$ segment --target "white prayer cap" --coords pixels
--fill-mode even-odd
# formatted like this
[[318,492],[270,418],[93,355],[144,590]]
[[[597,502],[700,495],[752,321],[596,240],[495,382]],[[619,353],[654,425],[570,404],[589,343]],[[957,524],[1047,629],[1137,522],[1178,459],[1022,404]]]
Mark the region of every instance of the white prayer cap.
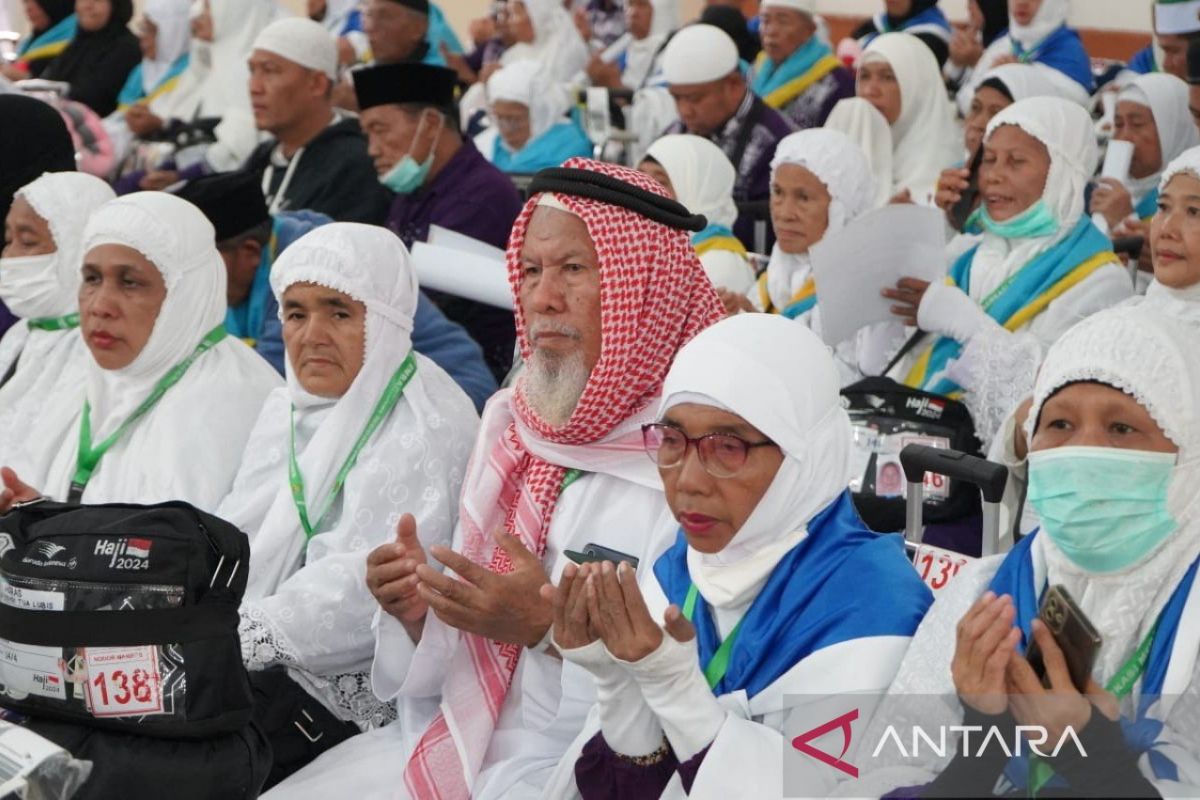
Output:
[[722,79],[738,69],[739,59],[737,47],[729,35],[715,26],[704,24],[694,24],[681,29],[670,41],[665,50],[663,58],[663,72],[667,83],[671,85],[683,85],[702,84]]
[[263,29],[255,40],[252,49],[273,53],[309,69],[322,72],[332,80],[336,80],[338,56],[336,39],[320,24],[302,17],[278,19]]
[[817,15],[817,5],[816,0],[761,0],[760,9],[764,10],[771,7],[788,9],[798,11],[806,14],[811,17]]

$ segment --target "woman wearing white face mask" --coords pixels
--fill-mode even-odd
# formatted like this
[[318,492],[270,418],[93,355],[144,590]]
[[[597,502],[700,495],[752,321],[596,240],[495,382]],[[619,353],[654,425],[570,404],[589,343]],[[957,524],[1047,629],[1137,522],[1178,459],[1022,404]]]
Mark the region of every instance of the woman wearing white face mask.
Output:
[[[1195,579],[1200,558],[1200,421],[1200,355],[1190,328],[1153,310],[1133,307],[1109,310],[1080,323],[1051,348],[1039,374],[1027,427],[1032,435],[1029,499],[1044,523],[1006,555],[985,559],[959,576],[926,617],[889,692],[901,714],[879,713],[907,736],[908,723],[996,726],[1010,742],[1014,725],[1040,725],[1060,733],[1070,726],[1088,758],[1071,743],[1039,765],[1007,757],[996,747],[989,754],[931,755],[884,763],[853,786],[858,794],[874,794],[935,779],[933,785],[905,791],[904,796],[990,796],[998,778],[1023,796],[1039,791],[1068,790],[1070,796],[1196,796],[1200,788],[1200,743],[1197,656],[1200,633],[1200,593]],[[1068,674],[1055,638],[1035,618],[1045,589],[1062,585],[1103,638],[1083,695]],[[1023,654],[1034,640],[1044,654],[1050,690],[1044,689]],[[902,707],[905,694],[958,696],[958,703]]]
[[22,321],[10,329],[0,341],[0,458],[10,456],[49,397],[83,378],[86,354],[78,329],[78,289],[84,227],[90,214],[115,196],[111,188],[100,179],[80,172],[46,173],[17,192],[5,223],[5,247],[0,256],[0,298]]
[[1090,116],[1079,106],[1059,98],[1037,97],[1016,102],[996,115],[988,125],[980,174],[981,205],[973,217],[984,229],[980,243],[956,259],[949,269],[949,282],[929,284],[907,278],[883,294],[896,302],[894,313],[928,333],[899,363],[891,375],[909,386],[952,397],[964,392],[980,438],[989,443],[1010,410],[1028,395],[1031,379],[1043,352],[1078,320],[1128,299],[1133,290],[1127,273],[1111,250],[1111,244],[1084,213],[1083,188],[1095,169],[1098,156]]
[[91,503],[185,501],[211,511],[228,491],[240,462],[240,453],[264,399],[280,380],[274,370],[244,343],[225,334],[226,268],[215,247],[213,227],[195,206],[169,194],[146,191],[109,201],[90,217],[83,238],[82,280],[78,293],[81,334],[89,352],[85,375],[70,388],[46,399],[35,423],[24,434],[19,454],[2,473],[5,489],[0,494],[0,511],[43,490],[50,498]]

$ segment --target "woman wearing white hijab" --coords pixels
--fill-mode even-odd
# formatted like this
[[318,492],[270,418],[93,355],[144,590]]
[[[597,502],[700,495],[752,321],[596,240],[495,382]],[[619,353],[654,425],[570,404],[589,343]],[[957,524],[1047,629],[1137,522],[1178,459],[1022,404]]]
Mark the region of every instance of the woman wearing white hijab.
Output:
[[57,500],[75,499],[86,503],[186,501],[211,512],[231,488],[245,441],[266,396],[280,381],[273,369],[244,343],[225,334],[226,267],[214,244],[213,227],[195,206],[166,193],[145,192],[111,200],[92,215],[85,229],[79,307],[81,333],[90,353],[84,378],[69,390],[47,398],[37,420],[25,438],[15,473],[5,474],[5,500],[22,499],[34,488]]
[[[662,53],[669,38],[680,27],[679,0],[626,0],[626,20],[632,39],[618,60],[621,71],[621,81],[626,87],[636,90],[647,86],[659,70]],[[632,20],[635,14],[643,14],[647,12],[651,15],[648,33],[637,39]]]
[[1200,196],[1200,146],[1187,151],[1173,161],[1162,173],[1159,191],[1159,209],[1150,221],[1147,245],[1153,253],[1154,278],[1141,302],[1162,312],[1193,324],[1200,323],[1200,204],[1194,199]]
[[931,597],[904,556],[900,537],[875,535],[860,521],[846,489],[851,447],[850,422],[841,405],[837,375],[825,345],[811,332],[780,317],[749,314],[731,317],[703,331],[680,351],[667,377],[657,422],[643,428],[647,452],[657,464],[673,519],[674,541],[637,586],[634,570],[608,563],[566,568],[556,591],[553,642],[563,657],[595,675],[599,701],[544,797],[627,798],[693,796],[716,797],[782,797],[784,774],[804,776],[787,795],[822,796],[832,788],[839,772],[816,765],[788,744],[794,736],[851,708],[870,718],[868,694],[888,686]]
[[1098,154],[1090,117],[1080,106],[1058,98],[1040,97],[1015,102],[990,121],[984,141],[985,155],[979,178],[983,202],[971,221],[982,226],[981,242],[953,261],[947,284],[929,284],[907,278],[884,294],[897,302],[894,312],[933,336],[922,341],[898,364],[893,376],[912,387],[954,397],[963,392],[982,440],[989,442],[1012,407],[1028,396],[1032,376],[1043,352],[1077,321],[1129,298],[1133,290],[1127,273],[1111,251],[1111,244],[1084,213],[1083,189],[1096,168]]
[[[271,269],[271,285],[279,305],[288,354],[287,383],[270,394],[249,437],[233,489],[216,512],[249,534],[253,558],[242,613],[243,656],[250,670],[286,665],[291,675],[344,719],[379,722],[379,703],[372,698],[366,680],[330,680],[331,676],[368,672],[375,642],[371,622],[377,605],[364,583],[368,551],[391,540],[402,512],[414,514],[422,546],[448,545],[456,520],[460,485],[479,421],[470,400],[436,364],[412,350],[410,338],[418,291],[412,260],[400,240],[386,228],[337,222],[312,231],[290,246]],[[357,372],[345,375],[346,390],[339,396],[326,396],[305,365],[311,357],[340,358],[338,325],[366,350]],[[344,324],[322,315],[321,306],[339,300],[350,318]],[[306,298],[293,290],[314,287],[320,294]],[[294,495],[297,475],[302,496]]]
[[879,36],[868,45],[860,61],[856,94],[875,106],[890,125],[892,163],[890,196],[925,205],[932,205],[938,177],[942,170],[960,160],[961,133],[954,118],[954,111],[945,93],[938,64],[929,48],[912,35],[901,33],[890,33]]
[[1124,227],[1123,235],[1144,235],[1142,223],[1148,222],[1157,209],[1158,189],[1165,167],[1187,150],[1200,144],[1200,135],[1188,110],[1189,86],[1176,76],[1164,73],[1153,73],[1137,77],[1120,91],[1117,101],[1113,139],[1129,142],[1134,146],[1129,176],[1124,183],[1116,179],[1101,177],[1092,195],[1090,213],[1102,213],[1113,232],[1127,222],[1135,223]]
[[[1027,428],[1032,440],[1029,501],[1039,513],[1044,526],[1005,555],[986,558],[962,571],[938,599],[918,631],[875,724],[860,741],[871,752],[885,719],[906,742],[914,722],[927,731],[955,723],[999,728],[1004,741],[1013,741],[1013,724],[1071,727],[1087,758],[1068,740],[1059,756],[1034,769],[1026,759],[939,757],[929,751],[900,761],[886,756],[852,786],[856,796],[877,796],[897,787],[935,783],[900,796],[990,796],[1000,777],[1002,790],[1028,797],[1044,785],[1061,796],[1196,796],[1200,791],[1200,740],[1195,722],[1200,712],[1197,654],[1200,650],[1200,592],[1195,581],[1200,550],[1200,413],[1200,351],[1194,345],[1194,330],[1149,309],[1123,308],[1102,312],[1077,325],[1052,347],[1039,374]],[[1046,627],[1033,624],[1043,590],[1056,584],[1065,588],[1102,637],[1084,697],[1052,653],[1059,649]],[[1043,652],[1056,705],[1052,712],[1043,706],[1047,694],[1024,657],[1033,637]],[[973,665],[996,664],[994,672]],[[1041,749],[1049,753],[1057,735]],[[947,702],[929,702],[937,694]]]
[[[969,99],[969,107],[964,114],[963,134],[965,157],[961,165],[943,171],[939,179],[935,204],[949,215],[962,197],[962,193],[970,186],[971,165],[978,169],[977,157],[982,160],[981,145],[988,124],[995,115],[1017,101],[1034,97],[1057,97],[1061,94],[1043,72],[1028,64],[1010,63],[997,67],[984,76]],[[951,225],[956,227],[963,223],[963,219],[950,218]],[[967,213],[975,211],[972,207]]]
[[5,247],[0,257],[0,299],[22,320],[7,331],[0,343],[0,441],[0,459],[12,456],[47,400],[84,380],[87,354],[78,330],[78,293],[84,229],[89,215],[116,196],[110,187],[97,177],[78,172],[47,173],[17,191],[5,225]]
[[753,286],[754,272],[744,245],[733,235],[732,228],[737,216],[737,209],[732,197],[737,172],[721,149],[709,140],[691,134],[671,134],[660,138],[650,147],[638,168],[661,182],[671,195],[693,213],[703,215],[708,223],[706,229],[691,235],[692,243],[710,281],[719,289],[743,295]]
[[976,87],[994,67],[1014,61],[1033,65],[1055,85],[1059,95],[1086,106],[1095,88],[1090,59],[1077,32],[1068,27],[1071,0],[1009,0],[1009,25],[1007,34],[994,41],[984,52],[976,66],[974,77],[960,88],[958,99],[960,108],[964,108]]
[[550,81],[561,83],[569,82],[586,64],[588,57],[587,47],[575,26],[570,15],[558,0],[510,0],[508,25],[518,37],[516,43],[506,49],[499,60],[502,67],[524,60],[536,61]]
[[476,136],[474,142],[478,150],[498,168],[505,172],[528,174],[547,167],[555,167],[574,156],[591,157],[593,146],[580,124],[568,116],[572,103],[564,87],[551,79],[537,61],[518,61],[498,69],[487,81],[487,99],[491,126]]

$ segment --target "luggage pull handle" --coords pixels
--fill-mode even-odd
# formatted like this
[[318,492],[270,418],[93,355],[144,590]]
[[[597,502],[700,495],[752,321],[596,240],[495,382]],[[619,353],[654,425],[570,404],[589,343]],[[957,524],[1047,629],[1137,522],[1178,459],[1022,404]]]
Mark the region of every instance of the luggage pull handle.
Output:
[[951,480],[963,481],[979,487],[983,497],[983,537],[981,553],[985,556],[997,554],[999,545],[999,506],[1007,484],[1008,470],[1005,466],[954,450],[911,444],[901,450],[900,459],[908,486],[905,538],[910,542],[920,544],[923,537],[924,476],[928,472],[942,475]]

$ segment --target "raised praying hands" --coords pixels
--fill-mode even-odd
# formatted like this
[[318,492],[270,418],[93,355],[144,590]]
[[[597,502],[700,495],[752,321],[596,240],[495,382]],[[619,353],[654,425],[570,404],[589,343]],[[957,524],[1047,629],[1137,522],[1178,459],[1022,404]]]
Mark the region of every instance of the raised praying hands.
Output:
[[419,596],[442,622],[462,631],[479,635],[497,641],[534,647],[543,639],[553,623],[553,606],[540,595],[540,589],[548,580],[540,560],[515,537],[498,531],[494,540],[508,555],[513,565],[512,572],[497,574],[446,547],[432,547],[429,554],[459,577],[445,575],[425,563],[418,564],[415,569]]
[[417,566],[428,562],[417,536],[416,519],[410,514],[403,514],[397,524],[395,541],[377,547],[368,555],[366,583],[373,596],[385,612],[397,619],[404,627],[413,641],[419,641],[428,607],[417,591],[418,578],[415,572]]
[[973,604],[957,625],[955,651],[951,665],[951,673],[956,691],[962,703],[985,715],[997,715],[1009,708],[1006,694],[1006,674],[1010,660],[1016,657],[1016,647],[1020,639],[1020,629],[1014,627],[1015,609],[1011,597],[987,592]]

